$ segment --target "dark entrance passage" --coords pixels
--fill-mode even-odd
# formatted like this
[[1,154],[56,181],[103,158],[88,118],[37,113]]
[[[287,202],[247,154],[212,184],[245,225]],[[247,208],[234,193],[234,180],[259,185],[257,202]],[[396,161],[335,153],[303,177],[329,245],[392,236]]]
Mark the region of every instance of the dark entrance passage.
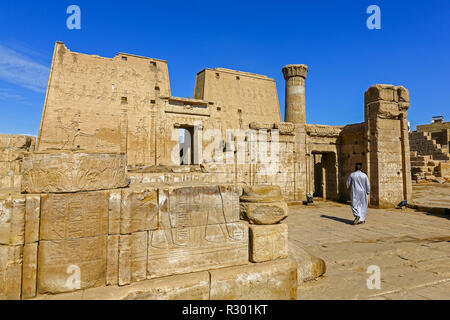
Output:
[[336,162],[336,154],[333,152],[319,153],[321,152],[313,152],[313,196],[319,198],[326,200],[332,200],[336,201],[338,198],[337,167]]

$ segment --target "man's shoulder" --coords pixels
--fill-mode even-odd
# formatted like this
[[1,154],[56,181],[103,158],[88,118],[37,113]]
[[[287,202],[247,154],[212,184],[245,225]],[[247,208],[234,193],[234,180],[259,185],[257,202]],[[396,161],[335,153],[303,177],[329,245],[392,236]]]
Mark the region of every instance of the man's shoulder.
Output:
[[361,171],[360,172],[361,176],[364,176],[362,177],[368,178],[367,174]]
[[358,176],[368,178],[368,177],[364,172],[360,171],[356,171],[350,174],[352,175],[349,176],[355,177],[353,176]]

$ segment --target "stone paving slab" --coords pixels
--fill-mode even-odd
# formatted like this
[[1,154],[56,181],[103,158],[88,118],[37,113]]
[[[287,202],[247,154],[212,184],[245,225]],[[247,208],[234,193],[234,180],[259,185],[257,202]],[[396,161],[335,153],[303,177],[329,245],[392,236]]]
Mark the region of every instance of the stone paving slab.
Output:
[[[353,217],[350,206],[333,202],[321,201],[312,206],[291,206],[289,216],[285,221],[289,227],[289,240],[301,246],[308,252],[325,260],[328,269],[324,276],[316,280],[303,283],[299,288],[298,299],[450,299],[450,220],[446,217],[430,215],[410,209],[375,209],[369,208],[366,223],[358,226],[352,225]],[[381,289],[367,289],[367,280],[371,274],[367,273],[367,268],[372,265],[379,266],[381,274]]]

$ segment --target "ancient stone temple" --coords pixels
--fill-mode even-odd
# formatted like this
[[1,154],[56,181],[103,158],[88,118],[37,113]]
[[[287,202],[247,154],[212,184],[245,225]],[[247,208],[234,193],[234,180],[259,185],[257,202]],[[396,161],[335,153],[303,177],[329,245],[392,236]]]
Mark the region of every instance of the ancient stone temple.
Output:
[[365,92],[365,122],[343,126],[306,125],[305,84],[309,67],[300,64],[288,65],[282,69],[285,80],[286,121],[282,123],[275,81],[262,75],[220,68],[202,70],[197,75],[193,99],[171,96],[167,63],[161,60],[120,53],[112,59],[71,52],[62,42],[56,42],[38,137],[0,135],[0,299],[20,299],[57,297],[131,299],[295,299],[297,295],[297,262],[288,256],[287,225],[281,223],[288,214],[288,204],[301,204],[309,195],[335,201],[345,201],[350,198],[345,183],[356,162],[361,162],[371,182],[370,204],[376,207],[392,207],[411,196],[410,151],[407,120],[410,93],[402,86],[374,85]]
[[450,180],[450,122],[444,122],[443,116],[433,117],[431,124],[422,125],[418,125],[416,131],[410,133],[409,138],[410,138],[411,160],[412,179],[416,182],[429,181],[442,183],[446,181]]

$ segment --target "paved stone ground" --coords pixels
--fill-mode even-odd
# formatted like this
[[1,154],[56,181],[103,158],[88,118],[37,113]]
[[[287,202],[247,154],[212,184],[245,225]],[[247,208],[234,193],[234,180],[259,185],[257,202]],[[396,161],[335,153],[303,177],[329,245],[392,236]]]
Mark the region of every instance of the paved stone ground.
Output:
[[[352,226],[353,217],[350,206],[338,203],[318,201],[315,206],[290,206],[290,215],[286,221],[289,227],[289,240],[301,246],[310,253],[324,259],[327,265],[327,273],[317,280],[304,283],[299,288],[299,299],[450,299],[450,221],[448,217],[430,215],[410,209],[396,210],[369,209],[366,223],[358,226]],[[381,271],[381,289],[368,290],[366,283],[370,275],[366,272],[369,265],[378,265]]]
[[423,206],[436,207],[441,207],[450,208],[450,183],[439,184],[437,183],[423,183],[417,184],[413,183],[413,198],[412,203]]

